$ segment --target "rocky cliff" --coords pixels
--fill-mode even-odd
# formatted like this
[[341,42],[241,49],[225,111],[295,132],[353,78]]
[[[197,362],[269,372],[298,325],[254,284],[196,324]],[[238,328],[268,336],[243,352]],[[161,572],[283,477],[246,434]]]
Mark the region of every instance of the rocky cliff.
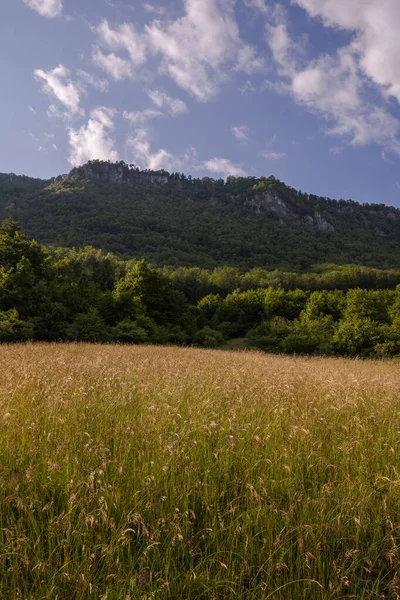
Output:
[[48,182],[15,176],[0,176],[0,219],[10,216],[20,223],[24,231],[42,243],[61,246],[78,246],[91,245],[129,257],[143,257],[158,265],[187,265],[213,267],[220,264],[230,264],[247,268],[258,266],[289,269],[307,269],[315,263],[355,263],[380,267],[400,267],[400,211],[382,204],[362,205],[352,201],[335,200],[299,192],[273,177],[230,177],[226,180],[194,179],[181,173],[144,170],[121,162],[115,163],[92,161]]

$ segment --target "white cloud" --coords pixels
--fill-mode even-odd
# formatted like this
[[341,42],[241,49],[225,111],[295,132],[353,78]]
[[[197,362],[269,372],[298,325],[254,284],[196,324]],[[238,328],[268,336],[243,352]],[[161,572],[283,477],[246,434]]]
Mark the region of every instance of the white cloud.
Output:
[[130,136],[127,141],[127,146],[128,150],[133,156],[133,160],[139,167],[154,170],[159,170],[163,169],[169,171],[176,171],[180,168],[181,161],[165,149],[161,149],[152,153],[150,140],[148,132],[144,129],[138,129],[133,136]]
[[400,23],[400,4],[398,0],[294,0],[313,17],[321,17],[325,25],[342,28],[355,33],[355,42],[359,56],[359,64],[366,75],[385,90],[387,94],[393,96],[400,101],[400,38],[398,34]]
[[245,44],[239,50],[237,58],[237,62],[234,68],[235,71],[242,71],[249,75],[250,75],[256,71],[264,68],[265,62],[263,58],[258,57],[256,51],[254,47],[247,44]]
[[343,146],[337,146],[330,148],[329,153],[334,156],[339,155],[343,152],[344,148]]
[[247,142],[249,139],[249,127],[245,125],[242,125],[238,126],[232,126],[231,130],[234,136],[238,141],[243,142]]
[[133,73],[131,64],[129,60],[121,58],[113,52],[105,54],[98,47],[94,47],[92,53],[92,59],[94,64],[103,70],[116,81],[131,77]]
[[128,162],[133,162],[143,169],[159,170],[163,169],[171,172],[184,171],[188,172],[201,169],[198,165],[198,155],[196,149],[190,145],[181,155],[177,156],[165,149],[156,150],[152,149],[151,139],[148,130],[143,127],[138,129],[131,135],[127,138],[126,147],[128,154]]
[[283,159],[286,155],[286,153],[277,151],[273,149],[279,141],[277,136],[275,133],[266,143],[264,151],[259,153],[258,156],[267,160],[279,160]]
[[[166,108],[171,115],[174,116],[183,113],[187,111],[187,106],[182,100],[173,98],[163,92],[156,90],[148,90],[147,93],[149,97],[157,108]],[[135,112],[130,112],[124,111],[123,117],[129,120],[133,125],[142,125],[152,119],[164,116],[163,112],[152,108],[148,108],[143,110]]]
[[258,10],[262,13],[266,14],[269,10],[265,0],[244,0],[244,4],[246,7],[253,8]]
[[256,91],[256,87],[254,86],[250,80],[246,80],[240,87],[239,90],[241,94],[245,94],[254,92]]
[[145,36],[138,34],[132,24],[124,23],[113,30],[109,25],[105,18],[94,30],[97,34],[101,42],[109,49],[114,52],[122,51],[127,53],[132,67],[138,67],[142,65],[146,62],[146,40]]
[[73,120],[74,116],[74,114],[73,113],[69,111],[65,111],[61,110],[58,106],[54,104],[50,104],[47,111],[47,115],[49,119],[55,119],[60,120],[65,122],[69,122]]
[[146,12],[155,14],[162,15],[166,12],[166,8],[165,7],[153,5],[149,3],[143,2],[142,5],[144,9]]
[[33,113],[34,114],[36,114],[36,110],[30,105],[28,105],[28,107],[29,111]]
[[400,154],[400,143],[397,137],[400,131],[400,122],[393,117],[385,107],[369,101],[369,92],[365,76],[359,69],[358,43],[354,42],[340,49],[334,55],[323,55],[305,65],[303,44],[295,44],[289,35],[286,25],[281,18],[277,24],[267,27],[268,41],[279,73],[284,79],[268,86],[275,89],[280,93],[290,93],[298,103],[303,105],[310,111],[321,116],[331,124],[325,133],[347,137],[353,145],[363,145],[374,142],[393,152]]
[[285,157],[286,155],[285,153],[277,152],[263,152],[265,153],[261,153],[260,156],[268,160],[279,160]]
[[63,0],[23,0],[25,4],[40,14],[41,16],[49,18],[53,18],[60,15],[62,13],[63,5]]
[[114,141],[110,135],[114,128],[114,121],[115,111],[109,108],[103,107],[98,107],[91,112],[87,125],[77,130],[70,128],[68,132],[69,134],[70,152],[68,160],[74,167],[93,159],[109,160],[114,161],[118,160],[118,154],[114,147]]
[[[93,62],[104,70],[116,80],[135,76],[147,60],[149,53],[161,57],[159,72],[169,74],[178,85],[201,101],[205,101],[216,95],[221,83],[229,78],[231,72],[243,72],[250,74],[264,67],[264,60],[258,56],[255,47],[241,40],[234,10],[237,0],[183,0],[185,15],[175,20],[156,19],[146,26],[143,33],[138,33],[132,24],[124,23],[113,28],[105,18],[93,31],[97,34],[100,48],[96,46],[93,51]],[[161,15],[165,13],[161,8],[145,2],[143,6],[147,12]],[[179,110],[172,113],[183,112]]]
[[240,176],[245,176],[248,174],[239,166],[234,164],[229,160],[225,158],[219,158],[215,157],[202,163],[202,167],[211,172],[224,177],[231,176],[239,177]]
[[77,74],[81,81],[84,86],[90,86],[94,87],[100,91],[106,93],[109,89],[109,84],[108,80],[104,79],[99,79],[95,77],[90,73],[86,71],[82,70],[77,70]]
[[[113,30],[105,18],[98,26],[93,29],[102,45],[112,52],[104,53],[99,47],[95,46],[92,53],[92,59],[95,65],[101,68],[115,80],[117,81],[134,76],[138,68],[142,66],[146,61],[147,42],[145,36],[137,33],[133,25],[125,22]],[[122,57],[115,53],[124,51],[129,57]]]
[[146,28],[149,43],[154,51],[162,56],[162,69],[170,75],[178,85],[201,101],[206,101],[216,94],[222,81],[227,78],[226,71],[229,64],[237,70],[251,71],[259,67],[261,63],[252,47],[244,44],[240,38],[234,12],[235,0],[184,0],[185,15],[177,20],[167,23],[156,21]]
[[128,120],[135,125],[142,125],[150,120],[156,118],[164,116],[161,112],[154,109],[146,109],[142,111],[132,112],[123,111],[123,117]]
[[181,100],[177,98],[172,98],[167,94],[163,92],[156,90],[148,90],[147,93],[152,102],[159,108],[166,107],[169,113],[174,116],[180,114],[187,112],[187,105]]
[[72,81],[70,77],[70,71],[61,64],[53,70],[47,72],[41,69],[34,70],[35,79],[44,82],[43,85],[45,92],[56,97],[71,113],[78,113],[80,110],[80,94],[77,84]]

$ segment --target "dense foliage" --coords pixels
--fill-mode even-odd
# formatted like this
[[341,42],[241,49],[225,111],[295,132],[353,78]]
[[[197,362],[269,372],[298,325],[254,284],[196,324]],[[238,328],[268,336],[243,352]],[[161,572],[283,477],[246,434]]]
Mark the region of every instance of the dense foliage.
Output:
[[0,176],[0,220],[10,216],[21,224],[22,230],[42,243],[59,247],[79,247],[89,244],[126,258],[142,257],[159,267],[165,265],[215,267],[221,265],[230,265],[248,269],[256,266],[300,271],[308,270],[315,264],[328,262],[338,264],[359,263],[380,268],[400,268],[400,211],[380,204],[364,205],[349,201],[335,201],[298,192],[272,177],[229,177],[225,180],[196,179],[177,173],[142,171],[122,163],[115,164],[93,161],[65,176],[46,182],[13,176]]
[[301,274],[267,270],[258,268],[244,272],[232,267],[220,267],[210,271],[198,268],[153,268],[142,259],[125,262],[115,256],[90,247],[70,250],[45,248],[21,232],[15,222],[9,219],[0,227],[0,341],[7,342],[32,339],[49,341],[68,340],[133,343],[168,343],[214,347],[235,344],[277,352],[377,356],[400,355],[400,271],[384,271],[366,267],[321,265],[319,272]]

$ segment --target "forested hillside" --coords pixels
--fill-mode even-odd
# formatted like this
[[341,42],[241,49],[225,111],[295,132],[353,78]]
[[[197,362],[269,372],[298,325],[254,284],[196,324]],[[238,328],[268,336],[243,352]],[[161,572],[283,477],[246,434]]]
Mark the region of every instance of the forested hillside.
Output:
[[206,268],[228,265],[249,269],[257,266],[265,268],[304,271],[319,263],[349,264],[354,263],[383,268],[400,268],[400,211],[382,204],[363,205],[350,201],[335,201],[298,192],[272,177],[230,177],[226,180],[196,179],[177,173],[141,171],[124,163],[111,163],[94,161],[48,182],[12,175],[0,175],[0,220],[10,216],[19,223],[23,231],[44,244],[62,247],[91,245],[127,258],[144,258],[155,266],[198,266]]
[[76,341],[194,345],[204,347],[251,347],[273,352],[360,356],[391,356],[400,354],[400,270],[384,271],[366,267],[327,267],[319,273],[299,274],[257,268],[244,272],[232,267],[220,267],[210,271],[198,268],[153,268],[143,260],[124,261],[117,257],[89,247],[74,250],[44,248],[21,232],[15,222],[9,219],[0,227],[0,343],[30,340],[53,341],[65,340]]

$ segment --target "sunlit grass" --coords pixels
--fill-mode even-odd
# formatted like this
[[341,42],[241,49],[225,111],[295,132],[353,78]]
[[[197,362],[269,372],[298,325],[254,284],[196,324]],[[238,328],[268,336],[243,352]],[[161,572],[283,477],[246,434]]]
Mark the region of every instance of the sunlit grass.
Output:
[[296,358],[192,349],[81,345],[0,345],[0,599],[102,599],[286,599],[400,598],[400,362],[366,362],[338,359]]

